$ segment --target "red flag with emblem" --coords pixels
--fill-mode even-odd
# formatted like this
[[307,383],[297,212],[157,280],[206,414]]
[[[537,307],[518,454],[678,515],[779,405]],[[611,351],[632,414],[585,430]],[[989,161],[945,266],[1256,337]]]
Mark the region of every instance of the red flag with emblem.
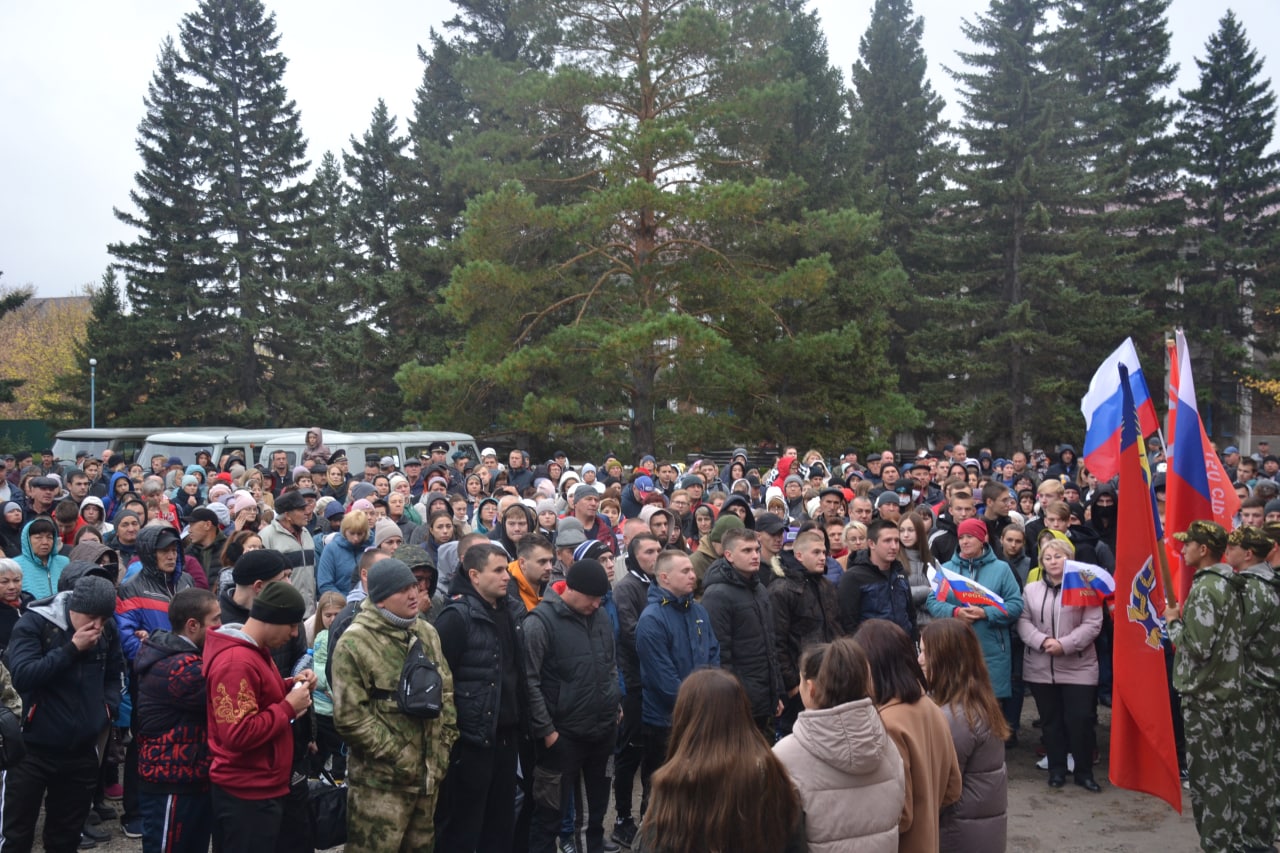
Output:
[[1109,777],[1114,785],[1159,796],[1181,813],[1182,793],[1173,729],[1164,649],[1162,645],[1164,590],[1157,564],[1159,547],[1148,468],[1138,426],[1138,419],[1125,367],[1121,366],[1121,385],[1124,397],[1117,524],[1113,656],[1113,697]]

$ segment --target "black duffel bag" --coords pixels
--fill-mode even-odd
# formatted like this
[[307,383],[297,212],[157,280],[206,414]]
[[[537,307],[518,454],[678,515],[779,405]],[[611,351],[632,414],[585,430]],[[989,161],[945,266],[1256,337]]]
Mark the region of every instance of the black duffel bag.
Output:
[[347,787],[335,783],[332,777],[326,772],[321,780],[308,780],[308,788],[315,849],[322,850],[345,844],[347,839]]

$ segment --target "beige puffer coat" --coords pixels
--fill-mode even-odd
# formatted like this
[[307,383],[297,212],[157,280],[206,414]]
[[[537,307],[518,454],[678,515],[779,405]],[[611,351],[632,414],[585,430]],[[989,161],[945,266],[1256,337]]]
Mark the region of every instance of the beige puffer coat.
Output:
[[773,749],[787,769],[802,798],[810,853],[897,853],[900,825],[904,821],[905,779],[902,757],[887,732],[871,699],[861,699],[828,709],[801,712],[790,735],[778,743]]

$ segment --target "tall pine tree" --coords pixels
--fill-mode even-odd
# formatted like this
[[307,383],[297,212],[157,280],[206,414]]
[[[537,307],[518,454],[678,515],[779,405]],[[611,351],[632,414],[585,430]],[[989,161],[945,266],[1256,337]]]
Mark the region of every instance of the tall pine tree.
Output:
[[940,434],[972,434],[972,440],[1019,447],[1028,439],[1050,443],[1079,432],[1078,416],[1060,402],[1083,393],[1095,352],[1115,347],[1110,335],[1132,314],[1130,303],[1104,293],[1083,262],[1090,251],[1088,228],[1080,220],[1088,216],[1090,184],[1083,138],[1081,97],[1055,62],[1045,23],[1049,0],[992,0],[988,11],[962,27],[978,50],[959,54],[968,68],[956,74],[966,115],[959,132],[965,144],[937,229],[939,240],[929,248],[941,262],[939,271],[922,279],[925,313],[912,332],[908,352],[909,368],[919,378],[918,395]]
[[1205,58],[1195,60],[1201,74],[1198,87],[1181,92],[1185,111],[1177,126],[1178,143],[1185,156],[1186,221],[1181,231],[1186,258],[1181,275],[1181,314],[1189,338],[1202,354],[1199,363],[1207,365],[1208,424],[1212,435],[1234,435],[1239,377],[1253,373],[1252,349],[1273,352],[1280,295],[1276,271],[1280,253],[1280,155],[1269,151],[1276,129],[1276,97],[1262,71],[1264,65],[1234,14],[1228,11],[1208,41]]
[[407,393],[432,397],[439,416],[486,418],[494,397],[516,398],[516,405],[500,411],[499,427],[589,442],[601,427],[626,426],[637,451],[723,442],[736,435],[741,414],[764,389],[754,353],[733,347],[738,336],[789,334],[778,308],[808,303],[824,292],[833,270],[820,248],[793,260],[762,247],[846,237],[866,220],[851,212],[805,221],[786,215],[805,186],[799,178],[766,179],[760,173],[776,133],[768,125],[790,121],[799,84],[787,74],[777,7],[755,3],[585,3],[553,5],[565,32],[554,72],[495,77],[506,84],[489,92],[506,97],[505,114],[522,116],[505,124],[508,139],[532,132],[552,157],[525,171],[522,181],[480,197],[468,209],[462,246],[466,263],[456,271],[446,292],[447,308],[469,331],[460,353],[436,368],[401,371]]
[[308,339],[304,307],[296,304],[290,281],[297,277],[306,185],[300,178],[308,166],[296,103],[289,98],[282,79],[287,62],[280,50],[274,15],[267,15],[260,0],[205,0],[182,20],[180,68],[189,81],[205,219],[217,243],[204,260],[216,267],[218,276],[210,294],[224,311],[222,319],[208,324],[198,340],[199,356],[224,379],[225,411],[238,412],[243,420],[258,423],[299,422],[307,408],[299,373]]
[[401,423],[401,393],[393,378],[400,365],[435,345],[437,330],[428,296],[429,287],[400,262],[407,224],[410,164],[404,152],[409,141],[398,133],[397,121],[380,98],[361,139],[350,138],[351,153],[343,153],[344,169],[352,187],[347,205],[353,289],[359,301],[361,321],[352,328],[353,346],[357,354],[355,384],[366,392],[365,417],[375,423]]
[[[171,40],[165,40],[144,102],[146,111],[140,126],[137,147],[143,164],[130,195],[134,210],[115,210],[116,217],[138,231],[132,240],[108,246],[123,277],[130,313],[121,312],[113,274],[102,283],[89,326],[90,338],[106,339],[113,335],[133,343],[125,362],[118,353],[110,359],[114,370],[127,367],[132,394],[121,395],[108,411],[113,420],[124,423],[188,423],[190,414],[209,415],[224,406],[217,374],[218,365],[209,358],[205,329],[221,326],[226,309],[218,281],[222,271],[214,260],[216,240],[202,193],[205,172],[196,140],[197,117],[193,108],[191,86],[182,73],[180,53]],[[116,398],[104,385],[104,401]],[[107,361],[100,356],[106,377]],[[87,387],[87,362],[83,381]]]
[[1170,0],[1062,0],[1057,8],[1063,24],[1053,35],[1053,54],[1080,98],[1082,131],[1079,143],[1092,185],[1087,196],[1088,216],[1079,218],[1074,226],[1087,235],[1075,277],[1093,279],[1104,294],[1129,300],[1133,306],[1124,334],[1155,344],[1160,332],[1155,328],[1156,312],[1175,273],[1176,247],[1171,237],[1181,218],[1182,205],[1177,190],[1179,163],[1171,132],[1176,109],[1165,93],[1174,81],[1177,68],[1169,63],[1170,37],[1166,15]]
[[859,59],[853,65],[855,139],[861,144],[863,159],[861,202],[867,210],[881,213],[886,239],[908,260],[914,237],[936,208],[927,200],[941,189],[948,152],[941,139],[948,128],[940,117],[944,104],[927,79],[927,60],[922,47],[924,19],[915,15],[910,0],[875,0],[870,25],[859,41]]

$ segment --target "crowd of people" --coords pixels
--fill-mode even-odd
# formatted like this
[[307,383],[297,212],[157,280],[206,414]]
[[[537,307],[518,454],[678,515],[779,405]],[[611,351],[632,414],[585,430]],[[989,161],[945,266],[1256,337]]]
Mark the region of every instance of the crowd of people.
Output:
[[[260,466],[201,452],[195,460],[16,457],[1,484],[0,703],[21,720],[27,756],[6,769],[0,819],[5,850],[32,850],[43,804],[43,849],[62,852],[95,845],[112,819],[149,851],[312,850],[315,779],[346,787],[347,850],[537,851],[1003,851],[1006,837],[1006,748],[1017,744],[1025,694],[1034,696],[1048,785],[1095,792],[1096,706],[1110,702],[1109,609],[1064,602],[1063,575],[1069,563],[1114,568],[1118,491],[1088,474],[1070,446],[1000,458],[959,445],[898,455],[782,451],[760,467],[739,447],[728,463],[606,459],[573,467],[561,452],[535,466],[521,449],[472,457],[441,442],[417,459],[366,458],[360,471],[315,428],[296,467],[282,450]],[[1246,762],[1273,779],[1275,754],[1243,748],[1250,735],[1280,728],[1275,702],[1280,616],[1270,558],[1280,559],[1280,508],[1275,481],[1229,449],[1225,459],[1246,495],[1235,533],[1200,522],[1180,538],[1197,573],[1189,599],[1166,614],[1175,700],[1182,698],[1178,747],[1206,850],[1271,848],[1274,784],[1243,797]],[[943,573],[972,581],[996,596],[989,604],[965,604]],[[856,790],[858,809],[840,807]]]

